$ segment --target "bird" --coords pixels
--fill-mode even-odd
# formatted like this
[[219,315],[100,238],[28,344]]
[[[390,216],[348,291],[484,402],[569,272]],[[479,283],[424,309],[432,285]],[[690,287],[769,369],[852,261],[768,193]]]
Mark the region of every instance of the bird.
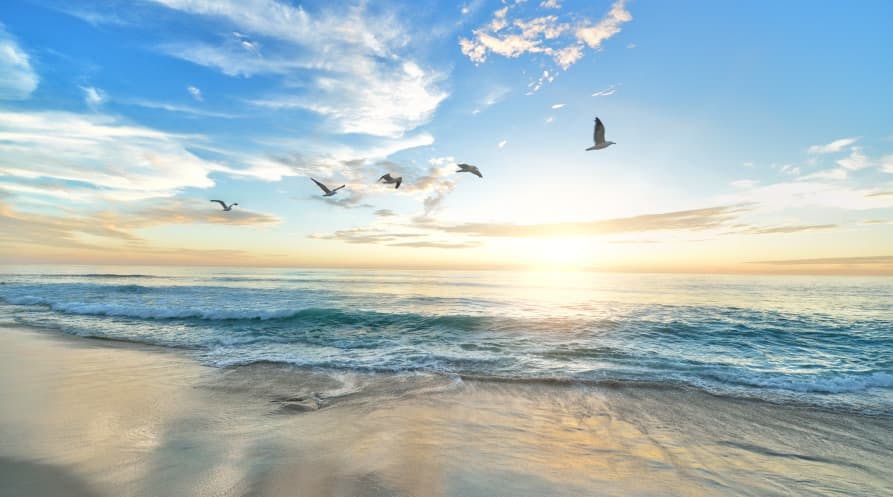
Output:
[[324,193],[323,196],[328,197],[334,196],[338,191],[346,186],[345,184],[333,189],[330,189],[325,185],[318,181],[313,178],[310,178],[314,183],[322,189]]
[[400,186],[403,180],[402,176],[396,178],[392,177],[390,173],[387,173],[379,178],[377,182],[383,182],[386,184],[396,184],[395,189],[399,189]]
[[605,141],[605,129],[604,125],[598,117],[595,118],[594,135],[594,145],[586,149],[586,151],[604,149],[616,142],[610,141]]
[[211,202],[215,202],[220,204],[223,209],[223,211],[231,211],[232,207],[239,205],[238,203],[233,203],[229,205],[228,205],[224,202],[220,200],[210,200]]
[[465,163],[461,163],[456,165],[460,168],[455,172],[468,172],[482,178],[482,175],[478,167]]

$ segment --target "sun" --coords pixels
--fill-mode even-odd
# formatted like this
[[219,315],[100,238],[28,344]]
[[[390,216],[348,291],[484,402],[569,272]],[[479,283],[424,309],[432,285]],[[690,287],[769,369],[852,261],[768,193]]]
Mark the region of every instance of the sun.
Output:
[[594,246],[585,237],[559,237],[557,238],[539,238],[523,240],[519,242],[524,248],[520,248],[526,261],[530,267],[538,269],[568,269],[580,269],[593,260]]

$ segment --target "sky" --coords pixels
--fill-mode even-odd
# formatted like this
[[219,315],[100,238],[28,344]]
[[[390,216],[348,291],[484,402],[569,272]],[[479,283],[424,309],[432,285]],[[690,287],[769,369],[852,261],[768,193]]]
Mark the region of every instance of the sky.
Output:
[[[389,268],[528,269],[733,273],[893,274],[893,6],[892,2],[571,0],[297,2],[293,0],[8,0],[0,3],[0,263],[151,264]],[[595,116],[605,122],[610,148],[590,152]],[[324,198],[311,177],[331,186],[346,185],[336,196]],[[375,181],[385,172],[405,178],[399,190]],[[457,172],[457,162],[478,165],[484,178]],[[225,213],[211,198],[240,204]]]

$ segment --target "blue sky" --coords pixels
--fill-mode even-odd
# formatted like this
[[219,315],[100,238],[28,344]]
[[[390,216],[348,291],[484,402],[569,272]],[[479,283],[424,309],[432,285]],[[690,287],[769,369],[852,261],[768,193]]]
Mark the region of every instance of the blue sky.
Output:
[[[707,2],[607,1],[333,2],[152,0],[129,2],[62,2],[7,1],[0,5],[0,225],[5,234],[0,253],[13,262],[83,262],[428,267],[527,267],[637,270],[890,273],[893,269],[893,98],[889,89],[893,74],[893,6],[888,2]],[[595,115],[602,117],[614,147],[588,153]],[[347,188],[326,201],[307,176]],[[374,183],[386,171],[406,177],[400,191]],[[454,173],[457,161],[479,165],[485,178]],[[211,197],[240,202],[229,214],[216,211]]]

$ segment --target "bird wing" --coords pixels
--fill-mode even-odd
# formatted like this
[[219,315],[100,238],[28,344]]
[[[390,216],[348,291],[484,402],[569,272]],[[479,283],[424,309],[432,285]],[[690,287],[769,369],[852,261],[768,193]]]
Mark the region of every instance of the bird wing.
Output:
[[223,201],[219,200],[210,200],[211,202],[215,202],[220,204],[224,209],[227,207],[225,203]]
[[331,190],[323,184],[313,178],[309,178],[325,192],[323,193],[331,193]]
[[603,124],[598,117],[596,118],[595,123],[594,136],[594,140],[596,144],[600,144],[605,143],[605,128]]
[[383,175],[378,179],[379,182],[383,180],[388,181],[389,181],[392,179],[390,173],[387,173]]
[[333,193],[338,191],[346,186],[347,185],[342,185],[332,190]]
[[482,175],[479,169],[475,166],[472,166],[469,168],[472,173],[480,178],[482,178]]
[[461,164],[457,164],[461,171],[469,171],[471,166],[469,164],[463,163],[459,163]]
[[396,184],[395,189],[399,189],[403,179],[402,177],[398,177],[397,179],[396,177]]

